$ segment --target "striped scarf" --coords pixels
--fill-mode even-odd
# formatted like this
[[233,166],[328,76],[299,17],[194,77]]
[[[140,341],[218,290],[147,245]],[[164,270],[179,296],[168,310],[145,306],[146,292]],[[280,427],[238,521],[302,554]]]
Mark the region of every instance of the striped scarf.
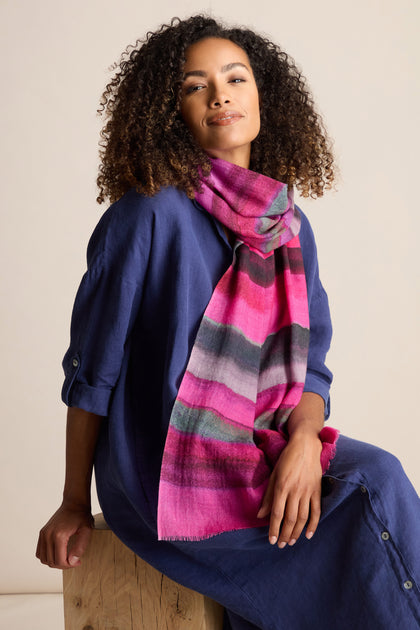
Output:
[[281,451],[287,443],[286,433],[282,429],[290,413],[300,400],[305,380],[309,335],[308,304],[302,254],[299,241],[300,215],[293,202],[293,192],[285,184],[220,159],[212,160],[212,170],[196,197],[199,204],[235,234],[233,262],[215,288],[201,322],[171,415],[161,468],[158,510],[158,537],[167,540],[200,540],[225,531],[265,525],[269,520],[256,518],[271,473]]

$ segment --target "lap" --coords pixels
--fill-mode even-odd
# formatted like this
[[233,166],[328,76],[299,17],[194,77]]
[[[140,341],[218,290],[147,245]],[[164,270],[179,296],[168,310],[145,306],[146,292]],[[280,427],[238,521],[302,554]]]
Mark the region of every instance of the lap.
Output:
[[217,600],[233,612],[231,623],[233,630],[243,630],[254,627],[264,630],[277,630],[283,627],[302,630],[320,626],[324,629],[379,630],[395,626],[415,630],[420,624],[419,575],[420,502],[397,459],[382,449],[344,436],[339,437],[336,456],[323,481],[322,520],[311,542],[301,537],[295,546],[280,550],[269,545],[266,527],[227,532],[204,541],[176,543],[158,542],[155,532],[148,530],[142,538],[134,517],[128,519],[126,543],[149,562],[174,579]]
[[235,613],[241,613],[259,629],[322,627],[326,630],[338,628],[357,630],[384,630],[392,625],[414,630],[420,624],[419,575],[420,502],[397,458],[380,448],[341,435],[338,441],[336,456],[323,481],[322,520],[314,538],[310,542],[302,537],[294,547],[279,550],[268,545],[266,528],[228,532],[204,541],[175,544],[176,548],[183,551],[188,557],[205,564],[208,570],[219,571],[226,581],[221,593],[212,582],[212,597],[219,598],[224,589],[239,596],[240,605],[230,602]]

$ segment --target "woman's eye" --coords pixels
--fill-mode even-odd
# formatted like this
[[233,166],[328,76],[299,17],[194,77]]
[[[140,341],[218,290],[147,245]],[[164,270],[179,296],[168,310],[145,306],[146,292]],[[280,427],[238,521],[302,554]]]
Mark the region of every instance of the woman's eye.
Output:
[[189,94],[200,90],[206,86],[203,85],[191,85],[186,88],[186,93]]
[[237,77],[232,79],[229,81],[232,83],[238,83],[245,82],[245,79]]

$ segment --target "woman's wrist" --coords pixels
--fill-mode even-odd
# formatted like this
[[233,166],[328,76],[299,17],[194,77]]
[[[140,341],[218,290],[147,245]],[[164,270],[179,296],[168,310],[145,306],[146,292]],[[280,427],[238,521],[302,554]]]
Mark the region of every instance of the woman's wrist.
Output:
[[317,437],[324,426],[324,400],[317,394],[310,392],[304,392],[299,403],[291,413],[287,423],[288,434],[290,439]]
[[61,506],[64,509],[74,511],[81,511],[91,513],[91,501],[90,496],[82,495],[68,495],[64,492]]
[[288,426],[289,438],[295,438],[300,436],[309,437],[313,436],[317,437],[323,426],[316,417],[311,418],[303,418],[296,422]]
[[308,449],[315,449],[321,452],[322,448],[322,442],[319,435],[319,431],[312,428],[308,429],[300,428],[296,429],[289,437],[288,444],[291,445],[299,446],[305,450]]

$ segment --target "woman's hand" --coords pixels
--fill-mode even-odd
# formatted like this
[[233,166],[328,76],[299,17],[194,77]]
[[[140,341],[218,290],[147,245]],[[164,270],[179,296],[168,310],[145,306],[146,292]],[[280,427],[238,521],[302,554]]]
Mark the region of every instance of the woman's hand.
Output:
[[63,503],[44,527],[40,531],[36,553],[36,557],[43,563],[53,568],[64,569],[72,568],[81,564],[80,559],[86,550],[89,542],[93,525],[93,518],[88,508],[67,505]]
[[289,442],[282,452],[273,470],[257,517],[262,518],[271,513],[269,529],[269,542],[283,548],[286,544],[293,545],[300,536],[305,525],[309,519],[306,531],[306,538],[310,539],[315,532],[319,522],[321,510],[321,485],[322,471],[320,459],[322,448],[322,443],[318,435],[324,424],[324,400],[318,395],[311,392],[304,392],[300,401],[289,417],[288,424]]
[[306,522],[310,519],[306,531],[306,537],[310,539],[316,530],[320,516],[321,486],[322,471],[320,461],[322,444],[317,435],[291,437],[288,444],[282,452],[270,478],[258,516],[261,518],[271,513],[269,529],[269,540],[272,545],[278,541],[278,546],[282,549],[286,544],[293,545],[301,534]]
[[91,513],[90,489],[94,454],[102,419],[101,417],[86,410],[70,407],[67,415],[66,466],[66,473],[62,504],[44,527],[40,531],[36,553],[41,562],[53,568],[66,569],[80,565],[80,558],[87,548],[90,538],[93,521]]

